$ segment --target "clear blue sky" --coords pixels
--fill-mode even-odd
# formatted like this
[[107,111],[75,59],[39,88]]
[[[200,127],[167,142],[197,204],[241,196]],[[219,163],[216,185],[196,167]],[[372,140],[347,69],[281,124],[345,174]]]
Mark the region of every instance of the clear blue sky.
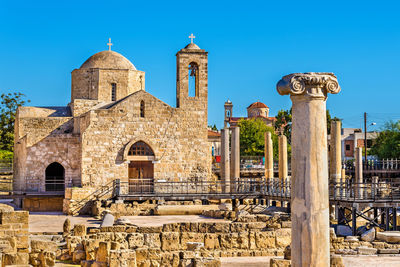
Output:
[[194,33],[198,45],[209,52],[209,124],[223,125],[223,104],[228,97],[234,104],[234,116],[245,116],[247,105],[258,100],[269,106],[271,115],[275,115],[279,109],[289,109],[291,104],[289,97],[278,95],[275,87],[278,80],[284,75],[295,72],[335,72],[343,91],[338,95],[329,95],[327,105],[332,115],[343,118],[345,127],[361,127],[363,111],[370,113],[370,122],[377,122],[378,126],[387,119],[400,119],[400,85],[399,81],[400,63],[400,3],[396,1],[185,1],[0,1],[0,92],[23,91],[35,106],[66,105],[70,99],[70,72],[81,65],[92,54],[107,49],[106,44],[110,36],[114,44],[113,49],[127,57],[138,69],[146,72],[146,90],[167,103],[175,107],[175,53],[189,42],[188,35]]

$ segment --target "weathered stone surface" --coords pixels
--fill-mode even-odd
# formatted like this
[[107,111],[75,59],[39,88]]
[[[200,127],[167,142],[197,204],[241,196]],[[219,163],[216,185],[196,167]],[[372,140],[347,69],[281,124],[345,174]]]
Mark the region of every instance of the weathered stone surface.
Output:
[[45,240],[36,239],[32,239],[30,245],[31,243],[31,250],[36,252],[45,251],[52,252],[56,252],[58,247],[57,246],[56,242]]
[[375,240],[375,228],[370,228],[372,229],[368,230],[362,234],[361,233],[361,237],[360,239],[364,241],[371,242]]
[[109,267],[136,267],[136,255],[135,251],[129,250],[112,250],[110,251],[109,260]]
[[336,231],[336,235],[339,236],[352,236],[352,231],[350,227],[346,225],[337,225]]
[[161,246],[162,250],[167,251],[179,250],[180,242],[180,234],[177,232],[167,232],[161,234]]
[[101,262],[107,262],[107,260],[109,256],[111,248],[111,246],[110,242],[101,242],[100,241],[99,246],[96,252],[96,261]]
[[220,247],[218,236],[217,234],[213,233],[207,233],[206,235],[205,233],[204,244],[205,249],[213,250],[214,249],[219,249]]
[[399,243],[400,241],[400,231],[387,231],[385,232],[376,232],[376,239],[390,243]]
[[65,236],[70,234],[71,230],[71,223],[68,217],[64,222],[63,227],[63,235]]
[[144,244],[144,234],[140,233],[132,233],[128,235],[128,240],[129,248],[132,249],[139,248],[143,246]]
[[342,257],[339,255],[331,255],[330,262],[330,267],[345,267],[345,265],[344,265]]
[[377,253],[377,249],[373,248],[365,247],[359,247],[357,248],[358,254],[363,255],[373,255]]
[[75,224],[73,230],[74,236],[85,236],[86,234],[87,229],[86,225],[82,224]]
[[284,228],[286,229],[279,229],[275,231],[276,241],[276,246],[283,249],[287,247],[285,246],[291,245],[291,229]]
[[378,249],[378,253],[381,254],[399,254],[400,252],[399,252],[400,250],[398,249]]
[[268,232],[256,232],[255,235],[255,242],[257,247],[260,248],[275,248],[276,246],[276,241],[275,232],[271,231],[266,231]]
[[104,217],[101,223],[100,227],[109,227],[114,225],[114,223],[115,217],[110,213],[106,213],[104,216]]
[[152,248],[160,248],[161,246],[160,234],[158,233],[145,233],[144,236],[144,245],[149,247]]
[[280,259],[276,259],[272,258],[271,260],[270,258],[270,267],[291,267],[291,262],[290,260]]

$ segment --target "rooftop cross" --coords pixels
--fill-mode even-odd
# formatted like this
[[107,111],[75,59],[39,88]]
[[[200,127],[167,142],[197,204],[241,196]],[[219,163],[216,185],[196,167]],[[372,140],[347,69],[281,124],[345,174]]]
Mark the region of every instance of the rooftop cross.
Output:
[[113,44],[111,42],[111,38],[109,38],[109,42],[107,44],[109,47],[109,51],[111,51],[111,47]]
[[188,38],[192,39],[191,40],[191,43],[193,43],[193,39],[196,37],[193,35],[193,32]]

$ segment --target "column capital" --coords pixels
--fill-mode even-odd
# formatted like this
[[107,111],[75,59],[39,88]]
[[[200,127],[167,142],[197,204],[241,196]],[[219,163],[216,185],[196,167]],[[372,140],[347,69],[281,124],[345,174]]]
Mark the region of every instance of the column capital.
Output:
[[295,73],[284,76],[277,84],[277,90],[279,94],[284,95],[290,94],[292,96],[296,96],[300,95],[305,96],[309,98],[322,98],[326,99],[328,93],[336,94],[340,92],[341,89],[338,83],[336,76],[332,73],[318,72],[309,72],[307,73]]

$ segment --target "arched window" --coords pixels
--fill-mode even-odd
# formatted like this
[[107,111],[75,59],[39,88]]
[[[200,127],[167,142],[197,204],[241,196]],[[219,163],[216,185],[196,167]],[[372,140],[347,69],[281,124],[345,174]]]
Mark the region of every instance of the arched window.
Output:
[[140,102],[140,117],[144,118],[145,116],[145,104],[143,100]]
[[152,149],[146,143],[142,141],[138,141],[131,146],[128,152],[128,156],[154,156],[154,153]]
[[48,166],[45,171],[45,190],[48,191],[64,191],[64,184],[65,170],[63,166],[57,162],[54,162],[49,165]]
[[197,64],[198,63],[193,62],[189,64],[188,69],[188,96],[193,97],[198,96],[198,80],[199,68]]
[[117,85],[116,83],[112,83],[111,86],[111,101],[116,101],[116,93]]

